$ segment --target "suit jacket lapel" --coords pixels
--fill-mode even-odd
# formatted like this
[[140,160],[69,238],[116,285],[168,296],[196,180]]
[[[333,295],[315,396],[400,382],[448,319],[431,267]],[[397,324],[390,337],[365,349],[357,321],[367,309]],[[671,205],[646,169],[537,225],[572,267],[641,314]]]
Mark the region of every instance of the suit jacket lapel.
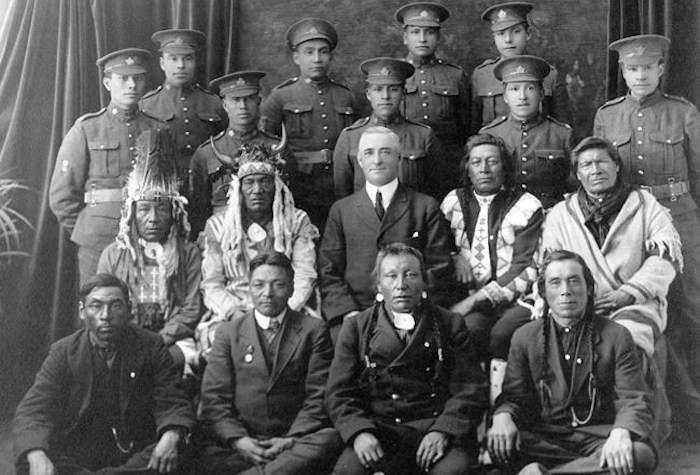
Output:
[[[380,222],[372,203],[364,188],[355,193],[354,197],[356,210],[359,217],[362,221],[376,233],[380,228]],[[384,220],[386,222],[386,215]]]
[[415,328],[404,349],[394,362],[393,365],[414,364],[416,359],[411,356],[417,351],[422,351],[424,336],[427,332],[431,330],[432,324],[432,318],[423,311],[422,315],[419,319]]
[[404,350],[404,344],[400,339],[386,310],[381,305],[374,334],[370,342],[370,346],[372,349],[373,359],[379,360],[386,365],[391,365],[400,355]]
[[388,229],[390,228],[409,211],[409,205],[408,194],[405,188],[400,183],[387,209],[383,220],[382,221],[379,229],[378,238]]
[[76,385],[75,395],[80,399],[80,404],[75,423],[84,413],[90,403],[94,377],[94,370],[92,361],[91,346],[89,339],[88,331],[86,329],[77,341],[71,353],[70,363],[72,368],[72,372],[77,384]]
[[272,388],[288,363],[296,350],[301,341],[300,334],[302,327],[298,314],[288,309],[283,324],[279,342],[279,346],[273,366],[268,390]]
[[[588,334],[583,334],[578,355],[574,355],[574,359],[572,367],[574,372],[573,389],[572,393],[574,396],[579,393],[584,385],[588,385],[588,378],[589,374],[593,368],[595,355],[595,348],[601,341],[599,331],[592,329],[594,332],[594,336],[592,354],[589,342],[589,338]],[[581,362],[579,365],[578,360],[579,358]]]
[[240,332],[238,340],[239,344],[239,349],[243,354],[241,361],[245,361],[245,354],[249,352],[248,348],[252,348],[252,360],[248,364],[262,374],[270,374],[266,364],[259,333],[257,329],[257,324],[252,310],[246,316],[239,329]]
[[143,362],[145,350],[142,345],[136,345],[136,335],[131,331],[127,331],[124,342],[119,350],[121,362],[120,379],[120,408],[123,415],[127,407],[140,371],[143,366]]

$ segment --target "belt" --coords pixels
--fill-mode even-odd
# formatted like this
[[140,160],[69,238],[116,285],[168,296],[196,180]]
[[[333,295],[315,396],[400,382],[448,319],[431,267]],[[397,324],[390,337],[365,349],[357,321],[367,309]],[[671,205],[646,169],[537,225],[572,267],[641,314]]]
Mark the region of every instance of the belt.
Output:
[[116,189],[91,189],[84,194],[84,202],[90,206],[94,206],[98,203],[111,202],[121,202],[123,197],[123,191],[120,187]]
[[654,195],[654,197],[660,200],[670,198],[670,201],[676,201],[678,197],[690,193],[689,183],[686,181],[676,181],[673,179],[669,179],[669,183],[661,185],[655,185],[651,186],[641,185],[640,188],[649,192]]
[[332,150],[328,149],[323,149],[316,151],[306,151],[294,152],[294,155],[298,164],[328,164],[332,163]]

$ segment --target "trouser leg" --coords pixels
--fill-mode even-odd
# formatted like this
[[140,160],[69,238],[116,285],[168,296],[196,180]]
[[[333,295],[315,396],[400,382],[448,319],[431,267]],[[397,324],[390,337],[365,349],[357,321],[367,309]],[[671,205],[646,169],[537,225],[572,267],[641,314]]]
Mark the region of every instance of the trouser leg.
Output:
[[323,474],[328,473],[335,463],[342,448],[342,441],[334,428],[325,428],[297,439],[291,448],[283,452],[273,460],[262,467],[256,472],[254,468],[244,471],[241,475],[253,475],[258,472],[267,475],[286,475]]

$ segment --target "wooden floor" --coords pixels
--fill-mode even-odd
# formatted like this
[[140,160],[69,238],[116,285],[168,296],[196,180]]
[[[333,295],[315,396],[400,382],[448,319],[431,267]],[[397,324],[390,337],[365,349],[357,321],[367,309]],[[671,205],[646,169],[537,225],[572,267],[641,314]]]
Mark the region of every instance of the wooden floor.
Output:
[[[660,466],[655,473],[657,475],[700,475],[700,443],[694,444],[672,442],[666,444],[662,449],[662,454]],[[3,424],[0,428],[0,475],[14,475],[12,460],[11,438],[9,433],[8,424]]]

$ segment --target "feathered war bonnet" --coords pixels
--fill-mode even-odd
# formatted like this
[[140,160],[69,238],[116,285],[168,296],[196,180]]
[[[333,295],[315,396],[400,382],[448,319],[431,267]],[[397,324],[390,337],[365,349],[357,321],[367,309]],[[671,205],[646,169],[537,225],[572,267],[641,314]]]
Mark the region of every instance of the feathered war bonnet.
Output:
[[121,217],[118,235],[116,239],[120,247],[128,249],[134,258],[136,254],[134,245],[138,237],[134,221],[135,208],[134,203],[141,200],[167,200],[171,203],[173,221],[170,232],[169,237],[177,235],[184,239],[188,238],[190,231],[190,226],[186,209],[187,199],[179,194],[179,184],[174,146],[168,131],[160,130],[146,130],[136,139],[136,149],[137,153],[134,167],[128,178],[124,191]]
[[275,191],[272,207],[272,221],[275,251],[291,256],[293,240],[292,232],[296,224],[295,208],[292,193],[281,178],[286,162],[284,158],[286,143],[286,131],[283,124],[280,144],[270,146],[263,144],[244,144],[235,158],[222,154],[211,141],[212,148],[216,156],[223,166],[232,171],[232,179],[229,187],[227,204],[221,238],[221,249],[232,256],[236,266],[243,274],[247,272],[246,252],[244,253],[246,233],[243,226],[242,211],[241,180],[250,175],[260,174],[274,177]]

